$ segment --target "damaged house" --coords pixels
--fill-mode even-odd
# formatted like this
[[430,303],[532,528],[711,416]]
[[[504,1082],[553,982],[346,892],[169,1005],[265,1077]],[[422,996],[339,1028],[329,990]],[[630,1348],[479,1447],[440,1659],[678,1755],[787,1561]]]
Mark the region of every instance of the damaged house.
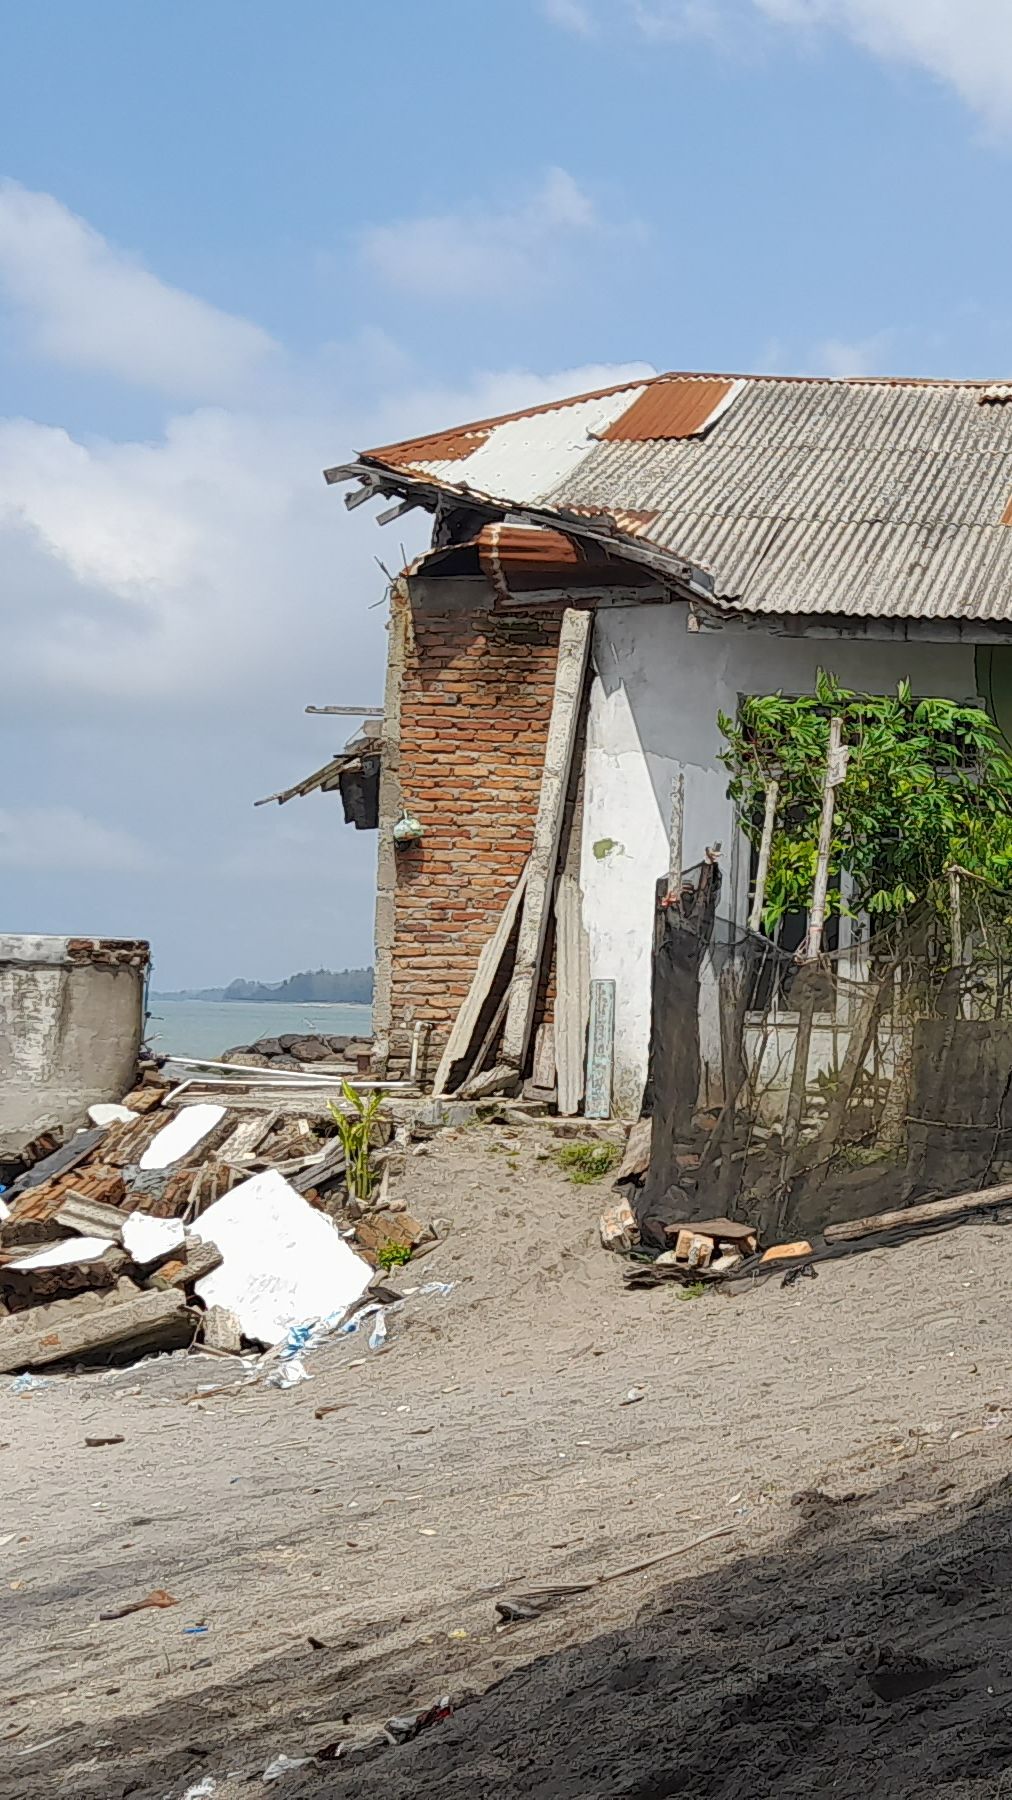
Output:
[[[412,1071],[447,1092],[503,1068],[541,1089],[558,1084],[560,1110],[639,1115],[649,1074],[659,880],[719,862],[722,918],[745,931],[753,903],[758,862],[729,793],[718,713],[736,717],[748,696],[812,694],[821,667],[847,688],[878,695],[909,679],[914,694],[982,704],[1012,727],[1012,386],[940,381],[708,376],[669,374],[384,446],[326,473],[329,483],[353,483],[345,504],[382,501],[381,523],[419,506],[433,513],[432,547],[393,584],[387,683],[378,766],[379,874],[375,1026],[378,1072],[397,1078]],[[701,1007],[698,1104],[726,1101],[718,1009]],[[861,920],[839,915],[823,947],[861,958]],[[841,1015],[830,1003],[816,1014],[839,1063]],[[808,927],[802,919],[781,942],[792,951]],[[776,1029],[797,1027],[785,1003]]]

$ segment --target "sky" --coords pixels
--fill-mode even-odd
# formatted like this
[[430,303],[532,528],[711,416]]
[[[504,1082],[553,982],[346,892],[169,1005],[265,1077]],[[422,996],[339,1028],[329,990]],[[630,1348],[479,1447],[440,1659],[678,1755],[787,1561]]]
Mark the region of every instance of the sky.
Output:
[[1012,376],[1012,250],[1003,227],[1012,162],[1012,8],[1006,0],[395,0],[376,7],[349,0],[144,0],[0,0],[0,893],[3,930],[148,937],[160,989],[370,962],[376,835],[346,828],[334,794],[254,809],[253,802],[307,775],[344,742],[343,721],[305,715],[306,704],[379,705],[383,694],[386,576],[427,541],[422,513],[380,530],[368,506],[349,514],[320,471],[364,447],[655,370]]

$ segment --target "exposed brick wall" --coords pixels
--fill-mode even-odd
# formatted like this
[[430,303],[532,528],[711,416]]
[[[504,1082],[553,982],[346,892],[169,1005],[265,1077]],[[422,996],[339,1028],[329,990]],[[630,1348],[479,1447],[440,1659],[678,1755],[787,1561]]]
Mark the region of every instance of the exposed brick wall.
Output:
[[530,614],[448,611],[437,614],[429,607],[414,612],[401,687],[399,774],[402,801],[424,824],[424,840],[396,855],[390,1010],[389,1075],[403,1073],[416,1020],[432,1025],[427,1065],[431,1077],[452,1021],[468,989],[481,948],[491,934],[529,851],[538,800],[555,676],[562,608]]

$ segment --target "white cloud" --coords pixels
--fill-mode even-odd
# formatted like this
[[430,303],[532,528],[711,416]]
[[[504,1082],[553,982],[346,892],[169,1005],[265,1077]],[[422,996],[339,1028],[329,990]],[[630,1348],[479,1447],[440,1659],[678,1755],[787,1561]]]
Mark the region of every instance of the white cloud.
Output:
[[633,23],[644,37],[655,42],[695,37],[709,39],[717,43],[726,43],[727,10],[720,0],[625,0]]
[[[454,386],[434,380],[404,347],[369,327],[298,365],[290,356],[244,365],[241,395],[220,396],[200,359],[190,354],[185,373],[198,392],[195,404],[180,391],[146,441],[67,429],[66,422],[0,415],[0,641],[3,647],[6,782],[0,781],[0,865],[8,872],[7,894],[27,929],[74,930],[84,908],[102,931],[153,938],[164,986],[216,981],[240,971],[281,976],[291,967],[361,961],[369,952],[374,836],[345,831],[335,797],[253,812],[253,799],[303,777],[344,742],[343,721],[304,718],[305,704],[374,704],[381,700],[386,625],[379,557],[393,569],[428,543],[430,520],[417,512],[380,531],[368,506],[348,513],[320,471],[362,447],[636,377],[644,366],[592,366],[543,374],[522,368],[478,371]],[[164,288],[153,276],[134,290],[134,342],[156,341],[164,317]],[[270,909],[255,902],[266,880],[273,897]],[[148,383],[146,363],[130,379]]]
[[784,26],[836,29],[876,55],[917,66],[956,89],[963,99],[993,125],[1012,125],[1012,7],[1007,0],[753,0],[767,17]]
[[595,35],[597,27],[595,18],[589,5],[583,0],[544,0],[544,9],[545,15],[551,23],[578,36],[591,37]]
[[0,808],[0,867],[17,870],[77,874],[88,872],[121,873],[156,872],[160,859],[127,831],[101,822],[69,806],[46,807]]
[[322,656],[340,673],[341,701],[374,700],[380,691],[383,642],[380,614],[368,631],[368,609],[383,593],[376,557],[396,566],[403,542],[411,553],[427,541],[428,518],[415,514],[389,533],[378,531],[367,508],[348,515],[337,493],[324,487],[321,470],[361,447],[649,374],[648,365],[593,365],[543,376],[522,370],[480,373],[459,389],[426,382],[401,361],[395,381],[383,377],[353,413],[345,405],[306,410],[297,394],[288,405],[236,411],[201,409],[171,418],[158,442],[78,441],[63,429],[24,419],[0,421],[0,619],[7,681],[41,686],[79,708],[106,697],[178,711],[241,691],[252,698],[309,677]]
[[12,181],[0,182],[0,290],[22,318],[27,341],[38,355],[72,366],[99,371],[177,398],[215,399],[233,395],[268,361],[276,349],[269,335],[259,327],[165,283],[113,245],[49,194],[33,192]]
[[505,305],[547,289],[565,265],[566,249],[608,229],[588,195],[565,169],[549,168],[541,184],[525,199],[499,210],[473,206],[466,210],[397,221],[367,228],[360,241],[360,254],[367,267],[389,285],[427,300],[497,299]]
[[692,36],[707,38],[733,52],[741,49],[742,33],[758,22],[803,34],[809,41],[830,32],[842,36],[881,59],[917,68],[951,88],[992,127],[1005,131],[1012,129],[1012,0],[548,0],[545,13],[553,23],[585,36],[601,36],[608,22],[625,32],[629,27],[650,42],[674,41]]
[[885,330],[862,339],[850,341],[834,338],[823,341],[815,351],[813,372],[836,377],[848,377],[878,374],[886,371],[896,334]]

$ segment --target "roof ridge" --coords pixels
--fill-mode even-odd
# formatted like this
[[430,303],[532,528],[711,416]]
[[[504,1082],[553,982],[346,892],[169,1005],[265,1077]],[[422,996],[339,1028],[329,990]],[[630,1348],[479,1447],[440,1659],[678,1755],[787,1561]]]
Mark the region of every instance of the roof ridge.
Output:
[[384,462],[396,454],[439,445],[448,459],[466,455],[474,445],[468,440],[480,433],[488,434],[498,426],[618,394],[672,382],[732,382],[810,386],[964,389],[975,392],[1006,388],[1012,393],[1012,377],[988,379],[855,374],[847,376],[684,370],[670,370],[632,378],[604,387],[536,402],[526,407],[460,423],[374,447],[360,453],[366,460]]

